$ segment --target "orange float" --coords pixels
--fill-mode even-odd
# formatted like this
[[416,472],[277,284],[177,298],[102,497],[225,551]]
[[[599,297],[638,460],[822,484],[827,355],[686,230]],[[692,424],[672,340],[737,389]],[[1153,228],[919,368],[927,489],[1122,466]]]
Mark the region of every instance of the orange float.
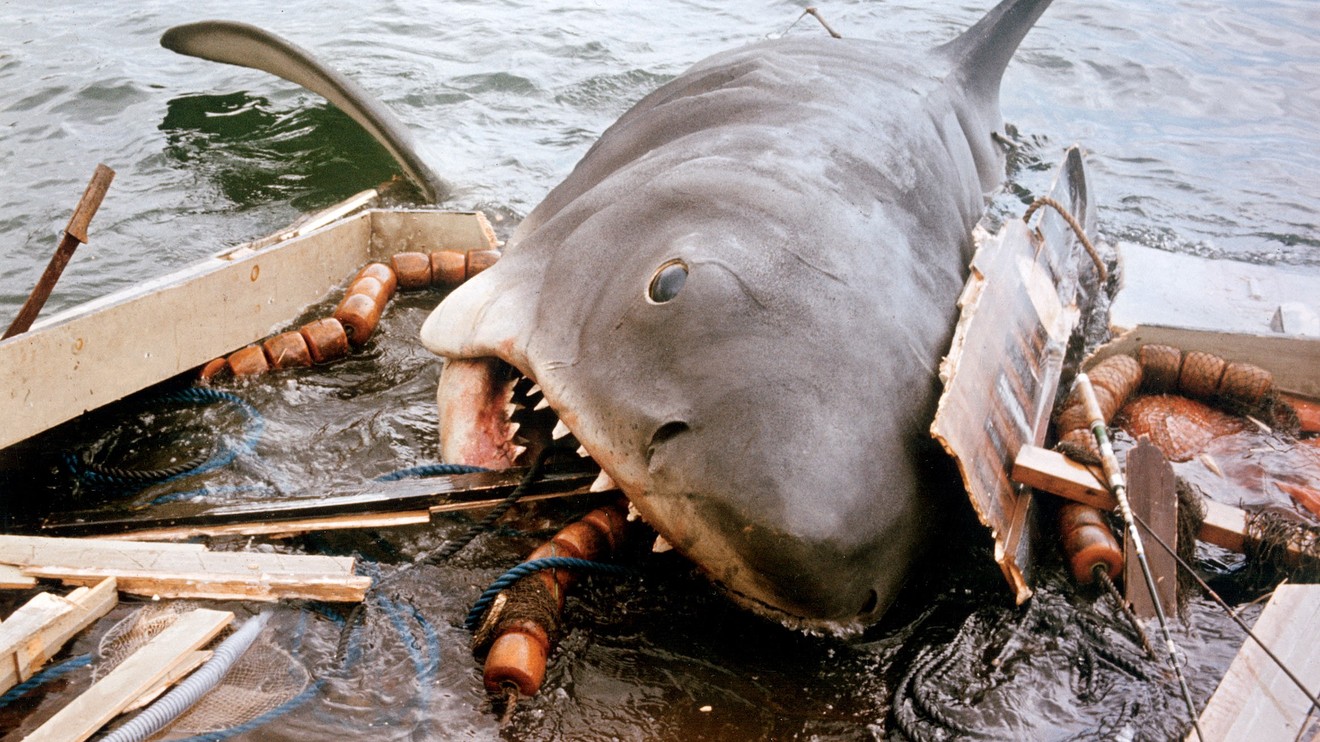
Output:
[[394,255],[391,259],[391,266],[397,278],[399,288],[405,290],[411,290],[427,288],[431,285],[432,279],[431,259],[429,255],[417,252],[402,252]]
[[305,339],[298,331],[289,331],[274,336],[264,341],[262,345],[272,368],[276,370],[298,367],[312,366],[312,359],[309,348]]
[[1095,581],[1095,567],[1103,567],[1110,576],[1119,575],[1123,562],[1122,550],[1099,509],[1083,504],[1070,502],[1060,507],[1059,524],[1064,552],[1074,578],[1079,583],[1085,585]]
[[258,375],[265,373],[269,370],[268,360],[262,347],[258,345],[250,345],[230,354],[227,359],[228,364],[234,375],[240,377]]
[[[483,675],[484,687],[494,695],[513,688],[522,696],[530,696],[538,691],[545,677],[547,659],[551,650],[554,627],[546,627],[526,617],[500,621],[499,616],[488,615],[486,620],[495,622],[494,632],[496,636],[487,653]],[[599,508],[563,529],[529,556],[528,561],[553,556],[564,556],[590,560],[606,556],[620,547],[627,525],[626,512],[622,503]],[[555,601],[555,615],[562,611],[565,591],[575,580],[576,576],[571,570],[543,570],[533,575],[541,580]]]
[[312,359],[315,363],[323,363],[346,356],[350,350],[349,341],[344,327],[339,320],[332,317],[320,319],[304,325],[299,331],[305,340]]
[[461,284],[466,278],[466,255],[461,252],[444,250],[446,251],[435,251],[430,254],[431,273],[433,286],[443,289],[452,289]]
[[372,277],[379,281],[385,288],[386,300],[393,295],[398,285],[397,277],[393,270],[386,264],[378,262],[370,263],[360,270],[354,280],[350,285],[365,277]]
[[470,251],[466,254],[465,269],[465,279],[469,279],[495,264],[501,255],[498,251],[490,250],[478,250],[476,251]]
[[214,379],[231,372],[226,358],[221,357],[212,360],[203,366],[198,377],[201,383],[206,384]]

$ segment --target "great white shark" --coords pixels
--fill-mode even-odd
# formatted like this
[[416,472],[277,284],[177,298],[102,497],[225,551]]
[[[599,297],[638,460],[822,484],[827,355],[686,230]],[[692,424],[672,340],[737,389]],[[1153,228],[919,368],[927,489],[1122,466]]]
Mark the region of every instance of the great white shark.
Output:
[[[445,360],[438,393],[443,457],[451,462],[512,466],[523,450],[507,411],[517,377],[532,379],[557,417],[652,527],[740,603],[793,625],[834,629],[871,623],[888,607],[942,515],[929,483],[951,465],[935,452],[928,433],[939,393],[938,366],[950,343],[972,251],[972,230],[1004,176],[999,87],[1007,62],[1051,0],[1004,0],[961,36],[930,50],[899,49],[875,41],[823,37],[765,41],[710,57],[643,98],[602,134],[569,176],[521,221],[498,262],[444,298],[422,327],[422,343]],[[170,29],[161,42],[176,51],[271,71],[330,98],[385,143],[424,192],[446,188],[412,152],[405,132],[375,100],[298,48],[248,25],[211,21]]]

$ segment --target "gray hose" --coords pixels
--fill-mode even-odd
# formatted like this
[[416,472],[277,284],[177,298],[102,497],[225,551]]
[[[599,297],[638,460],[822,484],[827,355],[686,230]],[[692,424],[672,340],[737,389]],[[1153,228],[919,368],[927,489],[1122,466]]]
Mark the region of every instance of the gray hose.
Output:
[[161,730],[188,710],[206,694],[217,686],[240,656],[248,649],[269,620],[270,612],[264,612],[250,619],[217,646],[212,658],[159,699],[134,718],[103,738],[103,742],[142,742]]

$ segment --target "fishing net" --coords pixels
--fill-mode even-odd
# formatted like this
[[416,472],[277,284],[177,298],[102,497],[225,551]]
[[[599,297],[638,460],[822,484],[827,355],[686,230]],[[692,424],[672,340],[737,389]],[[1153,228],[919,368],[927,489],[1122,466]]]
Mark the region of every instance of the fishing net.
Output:
[[[243,653],[216,687],[154,739],[176,739],[200,734],[221,732],[250,723],[287,704],[304,692],[311,682],[310,674],[303,664],[263,634]],[[144,644],[174,623],[179,616],[198,606],[185,601],[148,604],[116,623],[103,637],[98,647],[98,660],[94,678],[103,677]]]

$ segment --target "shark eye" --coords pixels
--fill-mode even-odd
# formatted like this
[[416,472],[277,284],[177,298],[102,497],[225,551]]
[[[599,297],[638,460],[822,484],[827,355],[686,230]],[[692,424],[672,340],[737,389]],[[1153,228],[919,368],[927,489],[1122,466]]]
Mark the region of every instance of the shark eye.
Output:
[[651,303],[662,304],[670,301],[675,298],[682,289],[688,275],[688,267],[680,260],[675,259],[666,263],[659,268],[651,280],[648,291],[648,298]]

